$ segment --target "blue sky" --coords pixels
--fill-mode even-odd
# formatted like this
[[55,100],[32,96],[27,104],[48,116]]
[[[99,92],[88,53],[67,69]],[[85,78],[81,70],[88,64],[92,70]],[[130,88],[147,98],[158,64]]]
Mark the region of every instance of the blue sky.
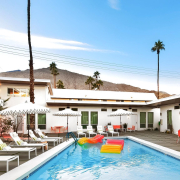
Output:
[[[159,38],[165,45],[166,50],[160,53],[160,90],[178,94],[180,88],[179,81],[180,75],[179,71],[180,63],[179,61],[180,53],[179,49],[180,37],[179,31],[180,27],[180,1],[178,0],[157,0],[135,0],[62,0],[31,0],[31,29],[33,50],[40,51],[79,58],[90,59],[88,63],[78,59],[75,61],[71,59],[64,59],[64,61],[72,62],[78,65],[73,65],[62,63],[58,63],[58,67],[82,74],[91,75],[97,70],[101,72],[101,79],[119,83],[124,83],[148,89],[156,89],[157,54],[151,52],[151,48]],[[0,13],[0,44],[10,45],[18,47],[27,48],[27,1],[17,0],[5,1],[1,0]],[[6,71],[16,69],[28,69],[28,57],[16,56],[0,52],[0,59],[5,61],[0,66],[0,71]],[[48,66],[49,62],[35,58],[35,69]],[[82,69],[78,63],[83,64]],[[109,62],[108,66],[102,65]]]

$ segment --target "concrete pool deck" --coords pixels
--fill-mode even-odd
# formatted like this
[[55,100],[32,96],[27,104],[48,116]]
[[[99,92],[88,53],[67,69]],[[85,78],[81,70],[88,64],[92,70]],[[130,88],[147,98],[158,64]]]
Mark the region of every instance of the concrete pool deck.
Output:
[[[177,139],[177,135],[162,133],[161,133],[158,131],[137,131],[139,132],[134,132],[120,133],[120,136],[130,136],[138,138],[142,140],[144,140],[161,146],[172,149],[173,150],[180,152],[180,143],[178,144],[176,143]],[[21,153],[20,156],[20,165],[25,163],[28,162],[27,153]],[[2,174],[6,173],[5,168],[6,170],[6,168],[5,164],[1,163],[0,166],[0,180]],[[11,168],[9,168],[10,170],[16,167],[17,167],[17,163],[14,161],[15,162],[11,162],[9,166]],[[42,151],[39,148],[38,150],[38,156],[42,154],[43,155]],[[30,162],[35,157],[36,157],[33,152],[31,156],[32,156]],[[49,150],[47,152],[52,150],[54,149],[53,146],[49,146]],[[54,147],[57,149],[57,146]],[[2,154],[0,154],[0,155],[4,155]],[[107,136],[110,137],[112,136]],[[65,138],[64,139],[65,141]]]

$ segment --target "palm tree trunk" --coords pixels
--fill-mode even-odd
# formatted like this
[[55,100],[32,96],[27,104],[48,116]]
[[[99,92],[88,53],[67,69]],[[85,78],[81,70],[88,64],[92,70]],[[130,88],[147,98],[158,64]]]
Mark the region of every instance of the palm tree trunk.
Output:
[[56,90],[56,75],[54,75],[54,87]]
[[[30,69],[30,102],[34,103],[34,81],[33,66],[33,58],[32,53],[31,40],[30,25],[30,7],[31,5],[30,0],[28,0],[27,14],[28,16],[28,41],[29,49],[30,59],[29,63]],[[30,115],[30,126],[33,130],[35,128],[34,125],[35,125],[34,121],[35,123],[34,119],[34,115],[32,115],[34,114]]]
[[89,84],[89,91],[90,89],[90,82]]
[[158,65],[157,78],[157,90],[158,96],[157,94],[159,100],[159,51],[158,53]]

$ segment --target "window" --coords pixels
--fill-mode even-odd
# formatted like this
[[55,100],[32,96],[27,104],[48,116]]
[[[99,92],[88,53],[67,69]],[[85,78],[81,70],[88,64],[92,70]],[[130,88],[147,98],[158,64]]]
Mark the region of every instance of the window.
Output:
[[91,112],[91,124],[93,128],[93,129],[97,130],[98,120],[98,112]]
[[153,128],[153,112],[148,112],[148,128]]
[[121,102],[124,102],[124,100],[121,100]]
[[89,123],[89,112],[83,111],[80,113],[82,114],[81,119],[81,124],[83,128],[83,129],[87,129],[87,127]]
[[179,106],[174,106],[174,109],[179,109]]
[[82,99],[78,99],[78,101],[82,101]]
[[46,114],[38,114],[38,128],[41,129],[46,129]]
[[146,112],[140,112],[140,128],[146,128]]
[[78,108],[72,108],[73,111],[78,111]]
[[101,109],[101,111],[107,111],[107,109]]
[[113,112],[118,110],[116,109],[112,109]]
[[17,97],[29,97],[29,89],[25,89],[13,88],[8,88],[7,90],[7,94],[8,96]]
[[116,100],[116,102],[120,102],[120,100]]
[[65,108],[59,108],[59,111],[65,110]]
[[101,101],[107,102],[107,100],[103,100]]
[[160,116],[162,116],[162,113],[160,113]]
[[130,101],[133,102],[134,102],[134,100]]
[[132,109],[132,112],[137,112],[137,109]]

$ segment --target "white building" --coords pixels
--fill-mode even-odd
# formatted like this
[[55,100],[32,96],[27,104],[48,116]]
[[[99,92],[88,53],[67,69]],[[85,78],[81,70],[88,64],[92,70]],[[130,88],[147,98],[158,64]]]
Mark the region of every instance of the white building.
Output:
[[[136,130],[144,130],[150,128],[159,128],[158,122],[160,121],[160,110],[155,102],[159,102],[158,101],[154,93],[120,92],[114,91],[76,90],[70,89],[52,89],[51,86],[50,80],[36,79],[35,82],[35,103],[50,108],[51,112],[45,115],[40,114],[35,116],[35,124],[36,128],[40,127],[43,131],[48,133],[51,132],[51,127],[58,126],[66,126],[67,121],[65,117],[61,117],[53,116],[54,113],[64,108],[69,107],[76,111],[80,112],[82,115],[82,117],[73,117],[69,118],[69,131],[76,131],[77,125],[82,125],[85,129],[87,125],[91,125],[95,127],[98,125],[106,126],[110,121],[114,125],[120,125],[120,117],[107,117],[111,112],[120,109],[125,109],[136,114],[129,117],[126,116],[122,117],[122,123],[128,123],[128,127],[133,127],[131,126],[135,124]],[[10,97],[10,99],[5,106],[9,107],[25,102],[27,99],[29,102],[29,79],[22,78],[0,77],[0,95],[1,99],[6,99]],[[27,123],[28,115],[25,115],[23,123],[19,129],[19,132],[27,133]],[[161,125],[161,132],[168,127]]]

